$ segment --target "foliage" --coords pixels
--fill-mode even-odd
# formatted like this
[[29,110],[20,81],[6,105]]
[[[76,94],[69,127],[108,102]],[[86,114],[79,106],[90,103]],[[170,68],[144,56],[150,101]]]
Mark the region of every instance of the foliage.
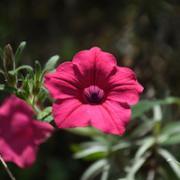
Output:
[[[179,134],[180,130],[180,123],[175,119],[169,119],[169,114],[166,114],[165,109],[172,109],[172,106],[179,108],[180,102],[180,98],[173,97],[169,97],[163,100],[150,100],[142,101],[137,105],[133,107],[133,115],[134,119],[132,121],[131,126],[124,137],[119,137],[103,134],[94,130],[91,128],[75,129],[70,131],[72,132],[81,135],[90,137],[91,141],[82,143],[72,147],[74,151],[74,157],[90,161],[95,161],[85,172],[82,177],[82,180],[87,180],[92,179],[96,176],[100,175],[99,178],[103,180],[110,179],[128,180],[143,179],[147,178],[148,179],[168,179],[174,171],[174,179],[180,179],[180,167],[176,158],[180,158],[176,152],[179,147],[180,142],[180,138]],[[105,179],[103,174],[107,174]]]
[[50,58],[49,59],[45,65],[43,69],[41,65],[37,59],[34,64],[34,68],[28,65],[23,65],[16,67],[17,63],[18,64],[23,51],[26,45],[26,42],[22,42],[17,49],[14,56],[13,50],[9,44],[5,46],[4,50],[1,49],[1,55],[3,62],[3,69],[1,69],[1,72],[3,76],[3,84],[1,84],[1,93],[5,92],[12,93],[16,94],[19,97],[23,99],[31,105],[38,114],[37,117],[43,120],[44,118],[47,122],[48,121],[52,120],[52,118],[47,116],[51,114],[51,109],[47,107],[44,110],[43,104],[46,99],[48,94],[43,86],[43,77],[46,72],[54,70],[55,67],[59,59],[59,58],[58,54]]
[[[133,107],[132,119],[125,136],[120,137],[104,134],[93,128],[89,127],[84,128],[66,129],[67,133],[71,133],[80,136],[88,138],[88,140],[81,143],[71,145],[71,148],[74,153],[74,159],[83,159],[91,163],[91,164],[84,172],[81,177],[82,180],[98,179],[105,180],[112,179],[127,180],[144,179],[151,180],[155,179],[159,180],[164,179],[169,179],[172,175],[174,180],[180,178],[179,155],[175,152],[179,149],[180,139],[180,123],[175,112],[179,111],[180,102],[180,98],[176,97],[166,97],[165,99],[155,100],[150,100],[148,99],[140,101],[137,105]],[[22,41],[14,54],[10,44],[6,45],[4,49],[0,51],[2,60],[3,58],[3,67],[0,71],[2,75],[1,94],[9,94],[14,93],[23,99],[32,106],[37,113],[37,118],[42,121],[51,122],[53,119],[51,113],[51,106],[46,105],[45,101],[51,102],[49,97],[43,85],[43,76],[45,73],[54,69],[60,56],[55,55],[48,60],[43,68],[39,62],[35,60],[34,67],[27,65],[16,66],[20,63],[20,58],[25,47],[26,43]]]

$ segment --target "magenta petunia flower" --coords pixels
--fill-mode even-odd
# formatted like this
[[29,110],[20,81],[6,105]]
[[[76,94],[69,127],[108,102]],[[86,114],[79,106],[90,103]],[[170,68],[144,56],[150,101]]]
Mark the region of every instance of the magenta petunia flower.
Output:
[[5,100],[0,107],[0,154],[5,161],[13,162],[22,168],[32,165],[36,158],[37,151],[38,149],[38,145],[45,141],[49,137],[53,130],[53,127],[49,124],[45,122],[38,121],[33,119],[34,114],[31,108],[27,103],[13,95],[5,99]]
[[133,105],[137,103],[139,99],[139,94],[143,91],[143,87],[137,82],[135,74],[131,69],[117,66],[116,59],[112,54],[103,51],[99,48],[95,47],[88,50],[81,51],[74,56],[72,62],[66,62],[59,65],[55,72],[49,73],[45,75],[45,86],[50,92],[55,101],[53,105],[53,115],[56,123],[59,128],[70,128],[77,127],[92,126],[106,133],[121,135],[125,132],[125,128],[131,117],[131,112],[130,105]]

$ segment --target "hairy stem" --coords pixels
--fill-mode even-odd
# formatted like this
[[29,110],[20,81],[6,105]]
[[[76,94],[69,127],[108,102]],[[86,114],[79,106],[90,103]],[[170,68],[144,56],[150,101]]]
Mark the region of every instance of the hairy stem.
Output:
[[12,173],[8,167],[6,163],[1,156],[0,154],[0,160],[4,168],[9,176],[11,180],[16,180]]

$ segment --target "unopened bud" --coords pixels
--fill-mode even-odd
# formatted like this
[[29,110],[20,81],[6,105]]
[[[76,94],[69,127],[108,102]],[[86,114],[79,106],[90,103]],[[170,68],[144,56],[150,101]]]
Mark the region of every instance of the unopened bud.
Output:
[[3,62],[5,71],[7,72],[15,69],[15,60],[13,50],[10,44],[7,44],[4,49],[4,53]]

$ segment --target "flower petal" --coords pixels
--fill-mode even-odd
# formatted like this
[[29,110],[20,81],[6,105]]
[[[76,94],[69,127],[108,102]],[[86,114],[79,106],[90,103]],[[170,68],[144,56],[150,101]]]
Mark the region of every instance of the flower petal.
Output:
[[37,145],[42,143],[46,141],[47,138],[51,135],[54,130],[53,125],[52,127],[49,123],[36,120],[33,120],[32,123],[33,123],[32,127],[33,131],[33,135],[35,144],[37,144]]
[[31,107],[29,106],[27,106],[26,102],[22,100],[21,99],[16,97],[15,95],[12,95],[10,96],[4,100],[0,108],[0,115],[3,116],[1,115],[8,116],[6,115],[11,116],[11,113],[16,111],[20,106],[21,108],[21,114],[23,114],[27,116],[28,117],[30,116],[31,118],[33,114],[34,116],[34,113]]
[[93,108],[92,109],[91,116],[91,120],[92,126],[106,133],[118,135],[120,135],[124,134],[126,126],[130,119],[131,113],[129,106],[126,106],[122,104],[111,101],[107,101],[101,106],[97,106]]
[[143,91],[143,87],[137,82],[136,77],[134,73],[131,69],[122,67],[118,67],[117,70],[117,71],[114,75],[109,78],[109,83],[108,81],[109,86],[107,86],[108,92],[107,99],[120,102],[122,103],[126,103],[130,105],[132,105],[136,104],[139,100],[139,94]]
[[78,100],[74,99],[72,100],[64,100],[66,101],[59,100],[55,101],[55,102],[53,105],[53,114],[56,123],[59,128],[66,128],[79,127],[83,127],[88,125],[88,121],[90,121],[86,118],[88,118],[86,111],[85,113],[84,105],[81,104]]
[[73,64],[70,62],[65,62],[58,67],[56,72],[51,73],[47,73],[45,76],[45,80],[44,84],[46,88],[50,91],[51,94],[54,99],[60,98],[62,99],[75,97],[79,95],[77,90],[82,88],[81,87],[80,82],[79,83],[78,78],[74,72],[73,68]]
[[[36,158],[37,150],[37,146],[34,145],[32,141],[31,142],[26,139],[23,138],[21,138],[25,140],[21,141],[13,140],[13,136],[11,142],[4,140],[1,137],[0,142],[0,147],[4,147],[0,149],[0,154],[6,162],[13,162],[19,166],[19,167],[24,168],[31,166],[34,162]],[[22,135],[23,137],[23,134]]]
[[122,135],[125,131],[125,127],[130,118],[131,111],[130,110],[129,106],[122,105],[122,104],[110,101],[105,101],[107,102],[102,105],[95,105],[81,104],[74,100],[68,100],[70,101],[67,100],[63,102],[57,102],[54,104],[53,109],[55,120],[56,123],[59,128],[72,128],[77,127],[92,126],[106,133],[109,133],[118,135]]
[[49,124],[45,122],[38,121],[33,119],[33,112],[30,106],[20,99],[13,95],[5,100],[2,104],[0,108],[0,154],[5,161],[10,161],[16,163],[19,167],[24,168],[31,165],[35,161],[36,157],[37,150],[40,143],[44,142],[49,136],[52,132],[54,128]]
[[139,100],[139,95],[137,91],[133,90],[116,90],[111,91],[108,95],[107,99],[109,100],[118,101],[116,102],[126,103],[130,105],[135,105]]
[[117,70],[115,74],[110,77],[108,83],[110,87],[108,87],[112,89],[111,90],[115,89],[119,89],[123,90],[132,89],[136,90],[139,94],[140,93],[143,91],[143,88],[137,81],[135,73],[129,68],[125,67],[117,67]]
[[76,75],[77,73],[81,79],[85,79],[84,77],[86,77],[86,80],[84,83],[86,83],[86,86],[95,84],[101,87],[102,88],[106,82],[107,77],[112,73],[116,64],[116,58],[111,54],[103,51],[99,48],[95,47],[89,50],[85,50],[81,51],[74,56],[72,61],[74,65],[76,71]]

